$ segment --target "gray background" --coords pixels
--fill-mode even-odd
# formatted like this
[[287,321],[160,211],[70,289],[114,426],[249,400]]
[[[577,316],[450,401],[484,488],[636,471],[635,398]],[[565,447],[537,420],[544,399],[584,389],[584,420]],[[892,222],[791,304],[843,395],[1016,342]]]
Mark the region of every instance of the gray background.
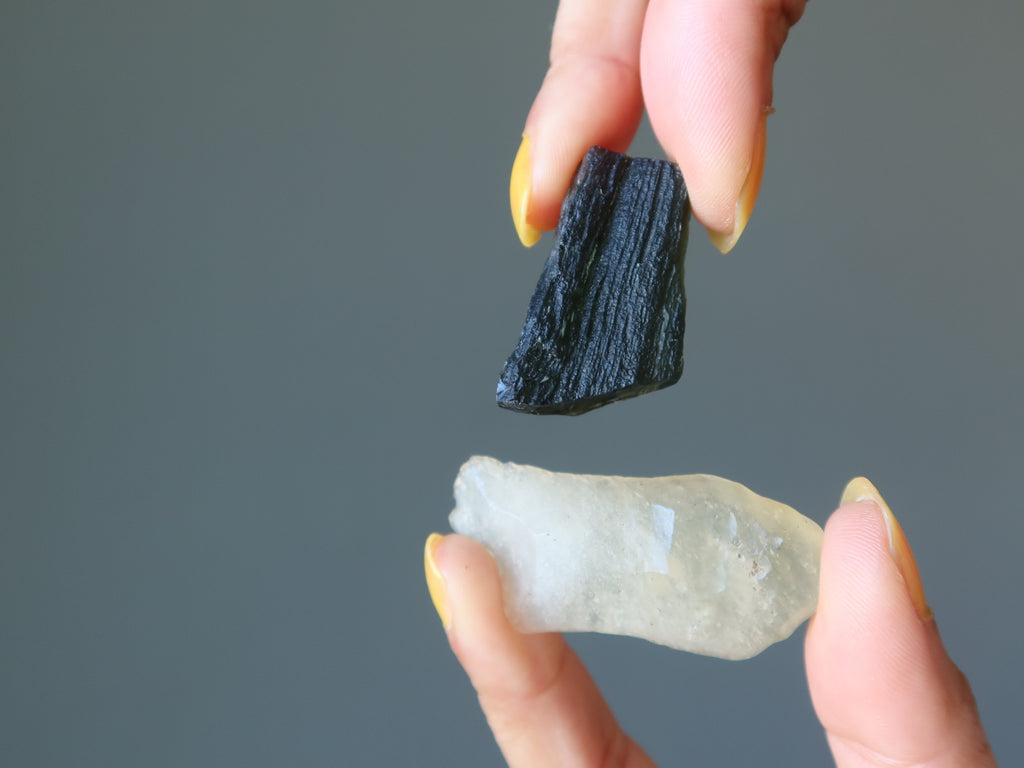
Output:
[[[507,209],[507,177],[527,110],[545,69],[553,2],[354,3],[346,1],[31,2],[0,5],[0,764],[7,766],[499,765],[500,758],[426,595],[420,554],[427,533],[445,528],[455,470],[473,452],[560,470],[650,475],[705,471],[739,480],[824,522],[848,478],[864,472],[879,485],[908,531],[949,650],[971,679],[998,756],[1009,765],[1024,751],[1020,578],[1024,281],[1021,269],[1023,6],[1007,2],[812,3],[780,60],[762,199],[738,250],[722,258],[695,227],[688,259],[687,373],[677,387],[574,419],[516,416],[493,406],[495,378],[514,341],[550,239],[528,252],[518,246]],[[748,663],[723,663],[619,637],[573,638],[625,725],[663,765],[826,765],[828,755],[805,690],[799,634]],[[659,153],[646,128],[633,151]]]

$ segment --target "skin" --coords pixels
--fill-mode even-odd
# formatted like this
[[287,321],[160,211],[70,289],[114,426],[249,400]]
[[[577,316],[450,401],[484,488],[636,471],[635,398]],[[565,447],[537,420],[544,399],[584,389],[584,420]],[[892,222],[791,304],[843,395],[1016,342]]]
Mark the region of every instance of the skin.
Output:
[[746,216],[754,204],[763,160],[757,161],[756,144],[772,102],[772,69],[790,28],[802,15],[804,0],[594,0],[562,0],[554,27],[549,70],[527,119],[523,133],[531,140],[532,172],[527,221],[539,230],[551,230],[557,223],[560,205],[579,161],[590,146],[597,144],[624,153],[635,133],[645,105],[653,127],[669,158],[679,164],[690,191],[693,215],[712,232],[731,234],[736,226],[737,206],[747,178],[754,170],[758,184],[747,190]]
[[[646,106],[657,136],[688,182],[694,214],[713,233],[734,234],[747,180],[755,170],[759,180],[758,141],[772,97],[772,69],[789,30],[803,14],[804,0],[562,0],[554,28],[550,68],[524,127],[530,146],[527,221],[538,229],[553,229],[571,177],[586,149],[594,143],[625,152]],[[890,540],[893,519],[879,496],[876,501],[856,498],[837,509],[825,528],[818,613],[811,620],[805,639],[806,668],[812,700],[839,768],[911,766],[988,768],[995,764],[967,681],[945,652],[934,618],[924,605],[921,584],[903,533],[896,548]],[[468,538],[452,535],[428,541],[428,574],[434,574],[430,585],[452,648],[467,673],[504,756],[512,768],[653,766],[647,754],[621,729],[587,671],[559,634],[522,635],[505,620],[497,571],[489,553]]]

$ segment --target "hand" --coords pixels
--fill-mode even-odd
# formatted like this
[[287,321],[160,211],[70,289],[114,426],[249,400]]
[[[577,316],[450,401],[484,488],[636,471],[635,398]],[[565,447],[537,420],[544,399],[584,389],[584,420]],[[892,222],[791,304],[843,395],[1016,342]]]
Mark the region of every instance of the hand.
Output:
[[[841,505],[825,527],[818,611],[809,624],[805,642],[806,664],[812,700],[839,768],[910,766],[992,768],[995,764],[967,681],[946,654],[927,604],[914,560],[904,534],[876,489],[861,478],[848,485]],[[511,768],[579,767],[640,768],[654,765],[645,752],[622,731],[584,666],[560,634],[519,634],[504,616],[498,572],[489,553],[467,537],[433,535],[426,544],[427,582],[454,652],[468,674],[499,745]]]
[[689,190],[694,216],[707,227],[716,246],[726,253],[744,230],[757,197],[764,165],[766,118],[772,107],[772,69],[790,28],[801,17],[806,0],[634,0],[562,0],[555,21],[549,69],[525,124],[523,143],[514,163],[510,190],[513,218],[524,245],[534,245],[542,231],[555,228],[561,204],[576,168],[588,148],[595,144],[623,153],[629,146],[646,105],[654,131],[670,158],[679,164]]

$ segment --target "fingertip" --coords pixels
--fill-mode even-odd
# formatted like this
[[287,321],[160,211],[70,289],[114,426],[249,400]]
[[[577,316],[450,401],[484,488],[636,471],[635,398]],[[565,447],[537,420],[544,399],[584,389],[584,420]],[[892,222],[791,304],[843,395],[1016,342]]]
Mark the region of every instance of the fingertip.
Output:
[[844,740],[860,743],[881,754],[899,745],[892,744],[902,726],[892,726],[916,718],[918,713],[905,711],[902,701],[924,699],[929,692],[931,670],[924,651],[930,645],[888,552],[887,535],[882,515],[876,506],[868,502],[855,502],[842,505],[826,523],[823,544],[818,610],[809,627],[806,638],[807,673],[812,701],[826,731]]
[[501,580],[496,563],[488,550],[473,539],[457,534],[444,537],[443,545],[438,547],[436,559],[445,579],[450,610],[449,643],[479,693],[483,695],[497,695],[501,698],[534,689],[538,680],[546,680],[552,676],[564,653],[565,645],[559,634],[523,634],[514,627],[505,614]]
[[459,623],[472,629],[475,624],[497,624],[508,623],[504,616],[500,580],[494,560],[488,551],[476,541],[462,535],[433,533],[425,540],[424,563],[428,590],[446,632],[452,633],[456,616],[462,617]]
[[424,566],[429,595],[446,632],[450,626],[450,615],[447,598],[447,589],[444,576],[437,563],[437,552],[444,540],[443,535],[436,533],[432,533],[427,538],[424,549]]
[[527,248],[531,247],[538,242],[541,236],[541,231],[530,224],[530,204],[533,173],[531,142],[528,135],[524,134],[513,164],[510,181],[510,199],[511,209],[514,225],[521,242]]
[[638,126],[644,109],[639,76],[639,51],[646,4],[645,0],[561,0],[552,35],[550,65],[526,121],[524,132],[529,138],[529,187],[524,197],[525,183],[521,182],[513,196],[514,217],[524,243],[535,237],[533,233],[557,227],[561,206],[580,161],[591,146],[598,145],[617,152],[626,152]]
[[637,71],[612,59],[583,55],[566,55],[550,69],[527,119],[525,130],[530,142],[530,188],[524,221],[539,231],[553,230],[557,226],[562,203],[581,160],[589,148],[596,145],[618,152],[627,151],[639,124],[643,109],[643,103]]
[[875,505],[882,515],[886,528],[889,553],[903,578],[907,590],[922,620],[930,620],[934,616],[927,603],[919,570],[911,548],[902,527],[875,485],[864,477],[857,477],[849,482],[843,492],[841,503],[856,501],[865,501]]
[[[866,501],[852,501],[841,505],[826,522],[823,541],[819,604],[816,617],[827,622],[830,630],[835,626],[841,626],[849,617],[858,616],[861,623],[878,618],[884,626],[889,617],[902,615],[901,606],[910,602],[905,590],[901,590],[898,575],[887,546],[887,533],[882,514],[877,505]],[[861,629],[869,633],[875,630],[874,625]]]
[[[428,552],[433,548],[433,565],[438,578],[443,584],[443,597],[447,616],[446,629],[451,630],[455,614],[469,614],[459,624],[466,624],[474,615],[485,614],[492,620],[497,612],[504,619],[500,580],[493,557],[482,545],[470,538],[459,534],[440,535],[432,534],[427,543]],[[428,565],[428,579],[431,570]]]
[[790,3],[766,4],[732,0],[679,3],[668,0],[652,0],[648,10],[641,52],[641,78],[644,97],[654,132],[670,157],[679,164],[689,190],[693,214],[708,230],[715,245],[725,253],[734,246],[747,224],[759,193],[763,171],[766,140],[765,118],[771,110],[773,65],[785,30],[799,17],[788,12]]
[[707,230],[712,243],[723,255],[729,253],[736,244],[745,230],[751,216],[759,194],[763,177],[766,149],[767,116],[771,112],[766,108],[757,126],[754,142],[754,146],[747,174],[734,207],[734,214],[731,231]]
[[494,560],[489,551],[476,541],[460,534],[449,534],[435,548],[435,562],[445,584],[445,602],[448,615],[447,630],[455,651],[505,644],[516,633],[505,615],[500,577]]
[[842,505],[826,523],[823,543],[818,611],[811,621],[805,640],[808,681],[814,707],[836,750],[852,750],[860,756],[921,764],[936,756],[937,750],[958,749],[985,742],[974,709],[963,706],[966,685],[944,650],[934,622],[921,617],[889,544],[889,532],[884,511],[874,499],[862,499]]

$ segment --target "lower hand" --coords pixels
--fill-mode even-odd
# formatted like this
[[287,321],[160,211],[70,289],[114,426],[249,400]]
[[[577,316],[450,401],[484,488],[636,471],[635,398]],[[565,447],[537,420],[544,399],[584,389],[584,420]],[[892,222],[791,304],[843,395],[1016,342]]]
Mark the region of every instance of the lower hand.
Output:
[[[819,605],[805,636],[806,667],[812,700],[839,768],[914,766],[991,768],[995,765],[968,682],[946,654],[924,594],[917,568],[904,534],[876,489],[861,478],[848,485],[843,504],[826,524],[822,554]],[[457,535],[429,538],[426,557],[428,583],[453,650],[469,676],[501,750],[511,768],[569,767],[640,768],[654,765],[642,748],[623,732],[581,661],[560,634],[521,634],[510,625],[504,613],[498,572],[489,553],[470,539]]]

